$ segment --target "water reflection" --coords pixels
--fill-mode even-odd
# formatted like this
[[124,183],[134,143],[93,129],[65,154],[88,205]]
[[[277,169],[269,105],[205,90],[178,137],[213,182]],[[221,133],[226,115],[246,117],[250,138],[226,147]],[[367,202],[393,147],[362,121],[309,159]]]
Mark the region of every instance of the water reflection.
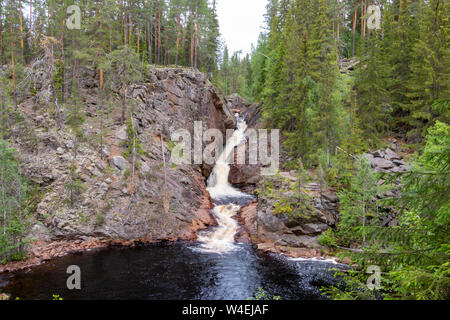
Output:
[[[179,299],[183,300],[198,299],[211,300],[234,299],[246,299],[252,297],[261,286],[271,295],[280,296],[284,299],[323,299],[319,290],[322,285],[335,283],[333,272],[327,271],[337,265],[320,262],[294,261],[278,256],[257,253],[251,246],[239,245],[238,249],[226,254],[207,254],[193,250],[191,245],[180,243],[175,245],[145,247],[132,249],[114,249],[64,257],[35,268],[30,272],[22,272],[16,273],[2,291],[24,299],[50,299],[53,294],[58,294],[66,300],[77,299],[113,299],[164,300]],[[69,291],[66,287],[67,274],[66,270],[69,265],[80,265],[82,273],[82,291]]]

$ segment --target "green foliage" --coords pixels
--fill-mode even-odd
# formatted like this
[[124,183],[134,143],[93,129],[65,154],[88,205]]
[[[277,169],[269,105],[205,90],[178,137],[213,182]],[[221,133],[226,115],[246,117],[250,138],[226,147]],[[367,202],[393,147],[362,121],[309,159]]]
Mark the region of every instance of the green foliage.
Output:
[[274,201],[272,209],[275,215],[280,215],[290,220],[301,219],[309,219],[311,213],[313,212],[312,199],[305,187],[310,178],[300,162],[297,168],[297,176],[295,182],[293,182],[288,178],[284,177],[279,174],[273,177],[266,177],[256,191],[257,195]]
[[329,247],[333,247],[337,245],[339,240],[334,230],[333,229],[329,229],[327,230],[319,236],[318,240],[321,245],[324,246]]
[[344,246],[349,246],[355,243],[361,243],[365,246],[366,238],[366,228],[370,225],[374,225],[379,224],[379,216],[377,204],[375,200],[377,195],[381,194],[381,189],[377,184],[378,179],[372,171],[371,167],[367,159],[362,156],[360,163],[358,174],[352,178],[350,188],[351,189],[342,191],[339,195],[341,221],[337,232],[341,241]]
[[[348,187],[352,163],[339,158],[330,169],[333,154],[337,146],[356,156],[367,150],[367,145],[374,146],[380,144],[380,137],[392,131],[408,132],[408,140],[419,142],[429,126],[437,120],[444,122],[450,121],[448,108],[449,94],[449,21],[444,13],[450,8],[447,1],[403,0],[400,6],[395,2],[385,2],[382,6],[382,30],[370,30],[362,25],[360,4],[324,1],[297,0],[293,1],[272,1],[267,8],[267,31],[261,34],[258,44],[249,57],[239,58],[239,52],[230,57],[226,49],[217,82],[226,94],[233,93],[264,102],[263,113],[266,126],[282,129],[284,147],[295,157],[300,157],[308,168],[318,165],[319,149],[327,154],[327,165],[323,167],[331,185]],[[356,66],[350,76],[338,73],[336,61],[340,58],[352,58],[353,24],[355,8],[357,12],[355,30]],[[336,23],[340,24],[339,40],[336,33]]]
[[[450,252],[450,198],[448,192],[450,185],[449,167],[450,163],[450,126],[439,121],[429,129],[423,154],[419,156],[412,170],[402,177],[402,198],[392,199],[388,202],[398,213],[398,226],[390,227],[381,227],[380,223],[367,223],[361,226],[361,205],[367,197],[359,192],[366,183],[372,180],[363,170],[354,181],[356,194],[343,193],[341,197],[341,208],[342,220],[332,242],[324,236],[324,242],[332,244],[336,243],[362,247],[361,251],[345,251],[343,255],[350,255],[359,266],[374,264],[379,266],[386,272],[383,276],[384,287],[380,292],[385,299],[448,299],[450,284],[449,265],[448,261]],[[375,189],[369,185],[365,188],[369,194],[373,194]],[[359,278],[351,277],[351,282],[357,284]],[[392,175],[392,181],[398,180],[399,175]],[[348,294],[355,296],[351,291],[343,290]],[[366,214],[372,211],[366,209]]]
[[69,169],[70,170],[70,174],[68,178],[68,180],[64,185],[65,189],[69,196],[69,202],[71,207],[73,207],[79,198],[86,189],[85,185],[81,180],[78,173],[77,172],[77,168],[75,164],[72,164]]
[[[56,60],[54,64],[55,64],[55,68],[53,76],[54,77],[55,87],[56,92],[60,93],[61,96],[61,91],[64,85],[65,77],[65,66],[62,60]],[[58,98],[61,99],[61,97]]]
[[140,81],[142,80],[144,71],[142,63],[140,61],[138,56],[134,50],[127,46],[123,46],[108,55],[105,61],[99,66],[108,73],[111,74],[106,83],[110,85],[113,90],[115,86],[119,85],[123,87]]
[[278,201],[273,205],[273,210],[276,215],[282,215],[287,218],[294,220],[300,218],[308,219],[313,209],[312,204],[312,199],[305,187],[307,183],[308,179],[307,173],[305,172],[301,163],[300,164],[297,173],[297,180],[287,190],[282,188],[278,189],[271,195]]
[[10,300],[10,296],[6,294],[0,294],[0,301],[3,301]]
[[82,140],[84,137],[84,132],[82,126],[86,119],[86,116],[84,110],[84,105],[80,100],[77,94],[76,97],[68,104],[68,108],[69,114],[67,119],[67,123],[74,133],[78,140]]
[[350,270],[344,273],[340,270],[336,270],[335,276],[340,279],[338,286],[328,287],[321,288],[321,292],[325,295],[332,298],[334,300],[378,300],[378,296],[376,291],[369,290],[367,286],[367,282],[369,275],[361,271],[354,270]]
[[0,139],[0,223],[0,262],[4,263],[11,260],[22,260],[26,255],[27,236],[30,226],[30,219],[28,189],[27,183],[21,175],[19,170],[16,150],[9,147],[7,142]]
[[103,212],[100,212],[96,214],[95,221],[96,226],[103,226],[103,225],[105,221],[106,216],[105,215]]
[[144,155],[144,152],[142,144],[138,138],[138,134],[135,128],[134,127],[133,122],[130,117],[126,122],[126,124],[127,140],[124,141],[120,144],[126,148],[125,152],[123,154],[124,157],[128,159],[134,155],[138,156],[140,155]]
[[247,299],[248,300],[266,301],[275,300],[281,300],[281,298],[280,296],[276,296],[270,297],[267,293],[263,288],[259,287],[257,292],[254,297]]

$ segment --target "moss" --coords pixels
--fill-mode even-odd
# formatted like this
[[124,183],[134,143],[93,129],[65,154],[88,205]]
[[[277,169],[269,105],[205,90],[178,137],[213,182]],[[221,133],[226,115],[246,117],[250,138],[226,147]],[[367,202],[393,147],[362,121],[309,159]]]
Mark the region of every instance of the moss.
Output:
[[96,214],[95,221],[96,226],[100,226],[104,225],[105,220],[106,218],[106,214],[105,216],[104,212],[100,212]]

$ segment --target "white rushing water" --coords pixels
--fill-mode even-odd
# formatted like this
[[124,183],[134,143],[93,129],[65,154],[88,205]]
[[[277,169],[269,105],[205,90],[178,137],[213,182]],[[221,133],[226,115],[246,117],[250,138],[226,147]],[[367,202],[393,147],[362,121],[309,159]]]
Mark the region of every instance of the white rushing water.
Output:
[[208,187],[207,189],[211,196],[211,198],[217,202],[226,203],[221,205],[216,205],[213,210],[218,226],[214,230],[202,233],[197,239],[202,243],[201,249],[205,252],[222,253],[226,253],[236,248],[235,243],[235,238],[238,228],[238,223],[234,218],[241,208],[239,205],[232,203],[226,199],[236,199],[249,197],[249,196],[233,187],[228,181],[230,169],[230,162],[234,153],[234,149],[246,141],[246,137],[245,133],[247,129],[247,125],[244,120],[238,118],[237,128],[231,138],[227,143],[222,154],[219,157],[208,181]]

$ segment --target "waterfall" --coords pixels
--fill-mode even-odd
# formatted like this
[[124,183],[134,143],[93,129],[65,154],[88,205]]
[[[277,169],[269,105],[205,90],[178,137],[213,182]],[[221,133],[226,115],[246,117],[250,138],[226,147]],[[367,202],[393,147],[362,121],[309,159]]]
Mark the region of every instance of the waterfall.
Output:
[[205,232],[199,235],[198,240],[202,243],[201,248],[204,252],[226,253],[236,248],[234,239],[238,229],[238,223],[234,218],[236,214],[240,211],[241,206],[235,203],[247,199],[251,199],[252,197],[234,188],[228,181],[230,170],[230,161],[233,160],[234,153],[234,149],[246,141],[246,135],[247,125],[243,119],[236,115],[238,119],[237,124],[237,128],[227,143],[222,153],[218,158],[211,174],[208,180],[208,190],[215,205],[213,213],[217,221],[218,225],[214,230]]

